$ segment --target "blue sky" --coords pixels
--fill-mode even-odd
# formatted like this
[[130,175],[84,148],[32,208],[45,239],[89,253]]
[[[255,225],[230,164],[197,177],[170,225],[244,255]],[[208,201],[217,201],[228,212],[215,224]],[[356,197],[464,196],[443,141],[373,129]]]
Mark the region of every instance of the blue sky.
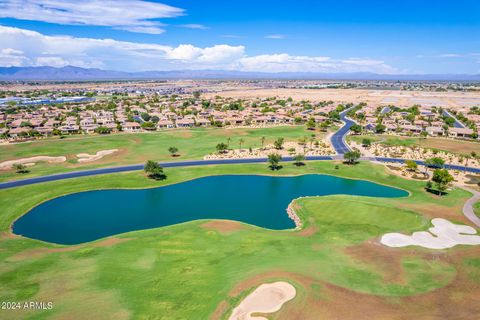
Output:
[[269,0],[211,1],[178,1],[91,0],[77,1],[45,0],[0,0],[0,66],[72,65],[127,71],[192,69],[218,69],[273,72],[292,71],[401,73],[461,73],[474,74],[480,72],[480,1],[472,0],[442,1],[374,1],[273,1]]

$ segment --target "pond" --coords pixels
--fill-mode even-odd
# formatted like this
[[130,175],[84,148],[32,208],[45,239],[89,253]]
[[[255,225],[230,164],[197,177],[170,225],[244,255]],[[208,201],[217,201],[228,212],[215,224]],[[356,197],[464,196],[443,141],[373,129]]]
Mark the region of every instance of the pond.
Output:
[[278,177],[254,175],[233,175],[211,176],[157,188],[136,190],[102,190],[82,192],[63,196],[42,203],[17,220],[13,226],[13,233],[31,238],[61,244],[78,244],[125,232],[172,225],[199,219],[225,219],[243,222],[265,228],[278,230],[294,228],[294,223],[287,215],[286,208],[293,199],[304,196],[316,196],[340,194],[381,197],[399,197],[409,195],[406,191],[365,181],[348,179],[325,175],[307,175],[287,177]]

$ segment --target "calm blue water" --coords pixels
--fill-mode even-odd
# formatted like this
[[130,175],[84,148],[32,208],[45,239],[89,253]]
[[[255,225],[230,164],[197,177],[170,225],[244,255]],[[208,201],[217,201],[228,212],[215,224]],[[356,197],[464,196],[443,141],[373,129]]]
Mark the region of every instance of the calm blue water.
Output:
[[247,175],[224,175],[207,177],[168,186],[141,190],[105,190],[84,192],[63,196],[46,202],[36,207],[16,221],[13,226],[13,232],[27,237],[60,244],[78,244],[125,232],[171,225],[198,219],[226,219],[235,220],[271,229],[287,229],[295,227],[293,221],[288,218],[286,208],[293,199],[303,196],[342,194],[383,197],[399,197],[408,195],[405,191],[365,181],[353,180],[323,175],[307,175],[292,177],[278,177]]

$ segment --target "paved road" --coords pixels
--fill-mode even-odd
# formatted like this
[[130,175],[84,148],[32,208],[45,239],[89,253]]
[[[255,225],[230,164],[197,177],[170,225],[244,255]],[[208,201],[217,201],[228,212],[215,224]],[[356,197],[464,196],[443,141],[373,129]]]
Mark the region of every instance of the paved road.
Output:
[[455,128],[465,128],[465,125],[462,123],[454,116],[450,113],[448,111],[444,110],[443,113],[444,116],[450,117],[454,119],[455,120],[454,125]]
[[340,114],[340,117],[344,124],[340,129],[331,136],[331,142],[333,147],[338,155],[342,155],[351,150],[348,145],[345,141],[345,138],[351,127],[351,126],[355,124],[355,122],[347,117],[346,115],[350,109],[347,109]]
[[473,207],[474,204],[480,200],[480,192],[474,190],[466,187],[462,188],[466,190],[473,194],[473,196],[465,202],[463,209],[463,214],[473,223],[478,227],[480,228],[480,219],[475,213]]
[[[28,178],[19,180],[4,182],[0,183],[0,189],[4,189],[9,188],[34,184],[44,182],[48,182],[73,178],[91,176],[112,173],[119,173],[139,170],[143,170],[144,166],[143,164],[132,165],[86,170],[69,172],[38,177]],[[267,163],[267,158],[253,158],[249,159],[230,159],[208,160],[200,160],[184,161],[168,162],[160,163],[164,168],[175,167],[201,166],[208,165],[231,164],[242,164],[263,163]],[[308,156],[305,160],[333,160],[333,156]],[[283,161],[293,161],[293,157],[283,157]]]

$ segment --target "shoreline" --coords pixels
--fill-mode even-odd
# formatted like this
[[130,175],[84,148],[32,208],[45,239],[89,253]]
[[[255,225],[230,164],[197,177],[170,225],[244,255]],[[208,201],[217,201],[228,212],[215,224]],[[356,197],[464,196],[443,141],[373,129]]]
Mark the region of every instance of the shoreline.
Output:
[[291,203],[287,206],[286,210],[288,217],[294,222],[296,227],[295,228],[294,230],[299,230],[301,229],[303,225],[301,220],[299,216],[296,213],[293,207],[293,205],[296,199],[295,199],[290,202]]

